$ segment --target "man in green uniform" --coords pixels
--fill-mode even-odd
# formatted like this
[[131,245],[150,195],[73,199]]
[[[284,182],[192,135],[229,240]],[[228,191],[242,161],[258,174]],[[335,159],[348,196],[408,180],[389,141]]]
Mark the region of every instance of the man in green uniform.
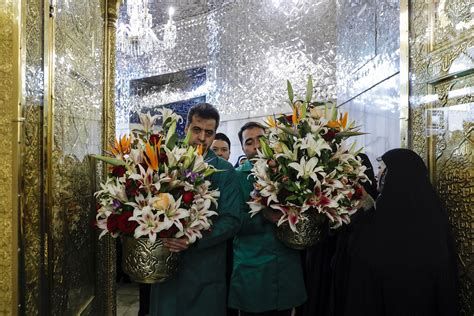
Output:
[[226,312],[226,281],[225,277],[226,255],[226,240],[236,234],[239,229],[241,223],[239,186],[235,171],[230,163],[215,155],[213,151],[209,149],[213,141],[219,122],[219,115],[216,109],[211,104],[203,103],[191,108],[188,114],[187,129],[192,133],[190,142],[194,145],[202,144],[205,155],[205,161],[217,168],[226,171],[213,174],[210,178],[213,187],[219,189],[220,195],[218,202],[217,217],[212,218],[214,224],[209,232],[205,232],[203,238],[189,246],[185,238],[175,239],[163,239],[165,246],[174,252],[180,252],[179,265],[178,271],[174,277],[166,282],[154,284],[151,292],[150,315],[161,316],[223,316]]
[[[234,240],[234,264],[229,294],[229,306],[240,310],[240,316],[257,315],[279,315],[290,316],[292,308],[300,305],[306,301],[306,294],[300,257],[300,253],[283,245],[276,237],[275,233],[276,225],[264,218],[262,211],[250,219],[249,208],[245,203],[241,228]],[[260,146],[259,139],[264,133],[264,128],[256,122],[249,122],[242,127],[239,133],[239,138],[244,152],[248,159],[245,163],[236,169],[241,188],[242,199],[248,202],[250,193],[253,189],[253,178],[249,177],[252,166],[251,158],[255,157]]]

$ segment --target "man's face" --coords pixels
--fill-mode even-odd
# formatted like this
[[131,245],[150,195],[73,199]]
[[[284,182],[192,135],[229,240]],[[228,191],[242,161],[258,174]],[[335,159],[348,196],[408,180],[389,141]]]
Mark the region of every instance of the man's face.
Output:
[[230,150],[229,146],[227,142],[219,139],[215,139],[212,144],[211,148],[216,154],[218,156],[226,160],[228,160],[230,155]]
[[202,143],[203,149],[203,153],[206,153],[210,147],[213,141],[215,136],[216,126],[216,121],[213,119],[205,119],[200,117],[194,114],[191,121],[186,128],[186,132],[190,131],[190,145],[196,146]]
[[385,163],[380,159],[377,159],[379,163],[378,172],[377,176],[376,177],[378,181],[377,186],[377,188],[378,192],[382,192],[384,184],[387,171]]
[[257,149],[260,149],[260,145],[259,138],[264,135],[264,131],[262,128],[258,127],[255,127],[244,130],[242,134],[242,148],[244,152],[248,159],[250,159],[256,156],[257,154]]

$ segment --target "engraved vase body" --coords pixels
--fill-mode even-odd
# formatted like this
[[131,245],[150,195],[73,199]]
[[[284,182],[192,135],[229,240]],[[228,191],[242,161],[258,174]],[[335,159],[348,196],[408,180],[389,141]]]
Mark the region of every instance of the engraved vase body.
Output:
[[171,252],[166,248],[163,245],[162,241],[158,239],[153,243],[149,242],[148,238],[140,238],[136,239],[132,237],[122,236],[122,245],[123,249],[122,260],[122,268],[124,272],[128,274],[134,282],[150,284],[166,281],[177,271],[178,265],[178,254]]
[[301,250],[306,249],[314,245],[323,240],[327,232],[327,217],[312,210],[308,210],[306,213],[307,219],[300,221],[296,224],[297,232],[293,232],[287,221],[278,227],[276,232],[277,238],[287,246],[294,249]]

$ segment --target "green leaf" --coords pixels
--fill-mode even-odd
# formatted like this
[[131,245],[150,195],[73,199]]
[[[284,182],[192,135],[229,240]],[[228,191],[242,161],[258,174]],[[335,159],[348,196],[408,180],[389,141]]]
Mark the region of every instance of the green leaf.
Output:
[[126,165],[125,161],[116,158],[99,155],[90,155],[93,157],[97,159],[105,162],[111,165],[116,166],[122,166]]
[[337,134],[334,136],[341,138],[345,137],[358,136],[368,134],[368,133],[361,132],[357,132],[346,131],[344,132],[335,133]]
[[291,105],[293,105],[294,95],[293,89],[291,84],[289,80],[287,80],[287,86],[288,94]]
[[304,103],[301,109],[299,110],[301,110],[300,117],[303,120],[305,117],[306,119],[306,115],[308,106],[309,103],[307,102],[305,103]]
[[186,135],[186,136],[183,141],[183,145],[187,146],[189,143],[189,141],[191,137],[191,131],[192,130],[188,129]]
[[166,136],[165,145],[170,149],[172,149],[175,145],[177,140],[176,129],[177,124],[176,121],[173,121],[168,131]]
[[262,151],[265,156],[265,158],[272,158],[274,153],[265,140],[264,140],[262,136],[259,140]]
[[279,127],[279,128],[287,133],[292,135],[294,136],[298,136],[298,132],[290,128],[286,127]]
[[331,120],[337,120],[337,112],[338,114],[337,108],[335,104],[333,104],[331,111]]
[[312,98],[313,92],[313,82],[311,74],[310,76],[309,74],[308,78],[306,90],[306,102],[310,103]]

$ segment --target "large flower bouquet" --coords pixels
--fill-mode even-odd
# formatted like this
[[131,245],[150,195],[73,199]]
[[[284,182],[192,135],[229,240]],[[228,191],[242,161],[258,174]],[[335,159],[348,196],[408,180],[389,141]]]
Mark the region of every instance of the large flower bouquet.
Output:
[[297,223],[307,220],[309,212],[315,212],[328,217],[331,229],[350,222],[350,215],[356,212],[362,199],[362,188],[360,183],[368,180],[364,173],[365,169],[357,155],[360,151],[355,149],[355,143],[349,146],[347,137],[363,134],[359,132],[354,122],[348,124],[348,113],[340,114],[336,106],[329,102],[311,102],[313,86],[309,76],[305,101],[294,101],[293,88],[288,80],[288,92],[292,111],[291,115],[270,116],[267,120],[268,129],[260,140],[261,148],[254,162],[252,173],[256,180],[249,204],[251,217],[266,208],[282,213],[277,225],[287,222],[293,232],[297,232]]
[[[194,147],[188,144],[189,136],[182,141],[178,141],[176,134],[177,121],[183,119],[169,109],[162,109],[160,115],[141,114],[140,118],[143,129],[134,131],[127,136],[117,139],[111,151],[112,157],[97,156],[111,165],[110,172],[105,182],[101,184],[101,190],[95,193],[98,202],[96,223],[101,232],[100,237],[109,232],[114,238],[121,234],[136,237],[147,237],[153,244],[158,237],[170,237],[179,238],[185,236],[190,244],[202,237],[202,231],[210,228],[212,223],[210,217],[216,215],[217,201],[220,191],[210,189],[210,181],[205,178],[217,171],[215,168],[204,161],[202,154],[202,147]],[[162,123],[161,128],[153,128],[156,119],[161,117]]]

